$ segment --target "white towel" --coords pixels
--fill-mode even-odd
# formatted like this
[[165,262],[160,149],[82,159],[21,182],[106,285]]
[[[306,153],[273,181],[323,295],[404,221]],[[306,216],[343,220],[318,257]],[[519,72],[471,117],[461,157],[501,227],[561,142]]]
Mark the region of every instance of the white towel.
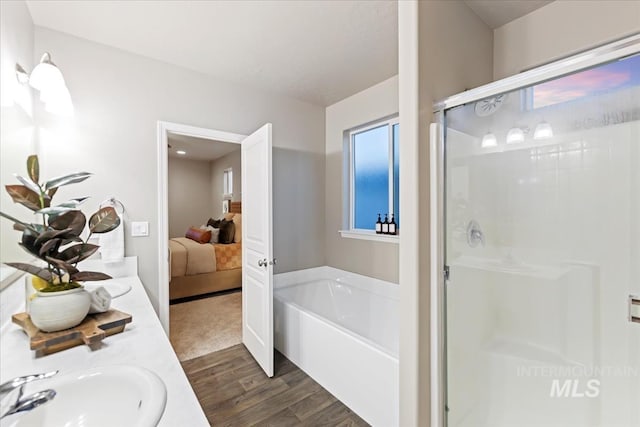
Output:
[[101,256],[103,263],[116,263],[124,261],[124,223],[121,221],[120,225],[115,229],[107,233],[103,233],[99,235],[99,243]]
[[90,292],[91,300],[91,304],[90,308],[89,313],[99,313],[106,312],[110,307],[112,297],[110,293],[102,286],[101,286]]

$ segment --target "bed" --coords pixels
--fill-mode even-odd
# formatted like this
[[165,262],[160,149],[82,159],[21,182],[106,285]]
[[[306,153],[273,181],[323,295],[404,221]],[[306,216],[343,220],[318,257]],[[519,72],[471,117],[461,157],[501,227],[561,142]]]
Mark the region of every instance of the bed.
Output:
[[238,288],[242,288],[242,250],[240,218],[241,218],[241,202],[231,202],[229,212],[226,216],[237,221],[235,232],[234,243],[225,244],[211,243],[199,243],[185,237],[171,238],[169,242],[170,274],[169,293],[171,300],[189,297]]

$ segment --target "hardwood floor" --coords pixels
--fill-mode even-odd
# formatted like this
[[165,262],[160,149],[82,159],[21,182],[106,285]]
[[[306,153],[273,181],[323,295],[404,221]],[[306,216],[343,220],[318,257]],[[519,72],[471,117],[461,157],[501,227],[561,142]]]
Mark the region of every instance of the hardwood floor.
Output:
[[243,345],[239,345],[183,362],[182,365],[210,423],[215,426],[243,427],[248,426],[341,426],[368,426],[368,424],[282,355],[276,351],[274,378],[268,378],[250,355]]

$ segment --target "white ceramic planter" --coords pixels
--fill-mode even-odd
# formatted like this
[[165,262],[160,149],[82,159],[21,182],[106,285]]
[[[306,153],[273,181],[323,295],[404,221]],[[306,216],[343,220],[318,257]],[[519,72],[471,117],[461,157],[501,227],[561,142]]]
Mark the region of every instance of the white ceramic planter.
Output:
[[36,296],[30,301],[29,313],[33,324],[39,329],[46,332],[54,332],[73,327],[81,323],[88,313],[90,308],[91,300],[90,294],[83,288],[78,288],[59,292],[36,292]]

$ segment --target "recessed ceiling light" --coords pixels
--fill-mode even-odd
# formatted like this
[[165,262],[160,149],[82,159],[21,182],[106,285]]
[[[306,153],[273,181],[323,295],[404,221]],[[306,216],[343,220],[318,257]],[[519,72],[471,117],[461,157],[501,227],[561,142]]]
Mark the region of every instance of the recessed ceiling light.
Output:
[[178,150],[177,149],[176,154],[181,155],[186,155],[186,152],[182,150]]

